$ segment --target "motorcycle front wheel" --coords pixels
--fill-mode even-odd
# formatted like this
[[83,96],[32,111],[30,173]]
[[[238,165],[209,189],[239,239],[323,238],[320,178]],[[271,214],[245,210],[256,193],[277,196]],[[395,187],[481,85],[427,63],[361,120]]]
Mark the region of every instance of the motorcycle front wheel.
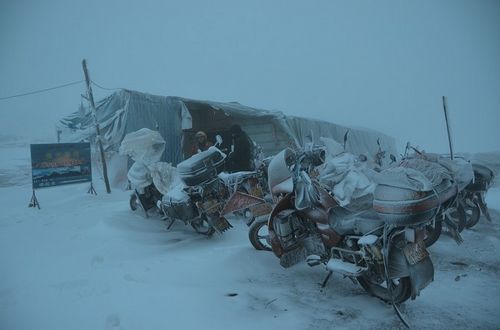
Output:
[[461,203],[457,203],[459,205],[448,208],[449,209],[445,211],[445,216],[450,220],[455,223],[458,232],[461,233],[466,226],[467,219],[466,221],[466,213]]
[[253,246],[256,250],[272,251],[272,247],[270,245],[268,241],[269,233],[268,228],[267,221],[254,221],[250,227],[248,235],[250,241]]
[[395,304],[399,304],[409,299],[411,295],[411,282],[409,277],[405,277],[397,279],[393,279],[390,284],[392,287],[391,294],[392,292],[392,298],[387,285],[385,281],[381,283],[377,283],[372,280],[369,275],[364,274],[357,278],[358,282],[367,292],[376,297],[386,302],[391,303],[394,301]]
[[203,217],[199,219],[190,223],[193,229],[198,233],[203,235],[210,236],[214,234],[215,230],[212,226],[207,220],[207,219]]

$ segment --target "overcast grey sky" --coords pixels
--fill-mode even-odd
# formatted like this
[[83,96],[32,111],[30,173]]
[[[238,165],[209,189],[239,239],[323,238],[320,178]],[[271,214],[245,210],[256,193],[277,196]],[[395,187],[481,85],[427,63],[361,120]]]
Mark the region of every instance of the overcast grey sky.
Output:
[[[456,150],[466,151],[500,150],[500,1],[333,1],[329,0],[307,1],[117,1],[109,0],[55,1],[0,0],[0,97],[82,79],[81,60],[86,57],[92,79],[105,87],[121,87],[162,95],[172,95],[220,101],[238,101],[242,104],[327,120],[347,125],[372,128],[394,136],[403,144],[408,140],[431,151],[447,152],[447,144],[441,100],[442,95],[448,95]],[[54,125],[59,118],[76,110],[85,84],[81,84],[52,92],[0,101],[0,134],[55,138]],[[97,99],[110,92],[96,90]]]

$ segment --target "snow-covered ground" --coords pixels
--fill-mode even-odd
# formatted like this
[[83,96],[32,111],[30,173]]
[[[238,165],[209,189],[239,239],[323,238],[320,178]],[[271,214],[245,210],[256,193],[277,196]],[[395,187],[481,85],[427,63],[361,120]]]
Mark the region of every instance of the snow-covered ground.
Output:
[[[31,193],[29,157],[29,146],[21,143],[2,143],[0,149],[0,329],[318,329],[381,329],[402,327],[391,306],[371,297],[349,280],[335,276],[324,290],[319,286],[327,272],[320,267],[312,268],[302,264],[285,271],[271,253],[254,250],[248,241],[246,225],[237,219],[233,219],[234,228],[223,235],[207,238],[197,235],[192,229],[181,224],[175,225],[167,233],[164,222],[153,218],[146,219],[139,213],[134,213],[128,209],[128,192],[114,189],[111,195],[105,194],[102,182],[96,181],[97,196],[89,195],[85,184],[44,189],[36,192],[42,209],[27,208]],[[401,307],[404,316],[415,329],[443,329],[500,328],[500,214],[500,188],[493,188],[487,196],[494,222],[490,224],[482,218],[476,227],[463,233],[464,243],[458,247],[450,237],[444,236],[430,249],[436,270],[435,279],[415,301],[409,301]]]

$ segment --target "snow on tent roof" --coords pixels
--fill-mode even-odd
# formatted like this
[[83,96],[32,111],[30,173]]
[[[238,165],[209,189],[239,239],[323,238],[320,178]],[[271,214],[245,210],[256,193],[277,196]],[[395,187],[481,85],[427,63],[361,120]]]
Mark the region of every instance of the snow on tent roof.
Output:
[[[228,128],[230,123],[238,123],[257,144],[261,145],[266,155],[273,155],[288,145],[301,145],[312,140],[320,144],[319,137],[329,137],[343,144],[344,134],[349,130],[347,149],[354,154],[374,155],[378,152],[377,139],[379,139],[383,150],[395,154],[395,139],[386,135],[375,131],[347,127],[324,121],[285,115],[281,112],[254,108],[234,102],[220,102],[197,100],[173,96],[161,96],[122,89],[97,102],[97,119],[99,120],[103,142],[108,150],[118,150],[120,143],[126,134],[145,127],[151,129],[158,130],[166,142],[166,152],[163,160],[175,164],[182,161],[182,144],[183,132],[210,124],[205,118],[196,120],[196,114],[214,113],[212,120],[226,119],[217,123]],[[56,128],[61,131],[61,140],[67,142],[76,142],[95,138],[94,120],[91,112],[80,110],[60,120]]]

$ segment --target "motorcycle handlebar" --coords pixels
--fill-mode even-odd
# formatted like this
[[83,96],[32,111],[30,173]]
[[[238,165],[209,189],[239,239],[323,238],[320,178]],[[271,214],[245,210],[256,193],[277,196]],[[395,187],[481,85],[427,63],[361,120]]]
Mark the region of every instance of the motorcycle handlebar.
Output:
[[314,150],[306,151],[305,153],[306,157],[310,160],[313,166],[318,166],[324,163],[326,158],[326,152],[324,148],[318,148],[320,147],[316,148],[312,149]]
[[324,163],[326,159],[326,152],[325,148],[321,147],[314,147],[310,150],[306,150],[301,153],[297,155],[296,154],[294,172],[298,173],[303,164],[304,160],[307,160],[307,166],[311,165],[314,167],[318,166]]

